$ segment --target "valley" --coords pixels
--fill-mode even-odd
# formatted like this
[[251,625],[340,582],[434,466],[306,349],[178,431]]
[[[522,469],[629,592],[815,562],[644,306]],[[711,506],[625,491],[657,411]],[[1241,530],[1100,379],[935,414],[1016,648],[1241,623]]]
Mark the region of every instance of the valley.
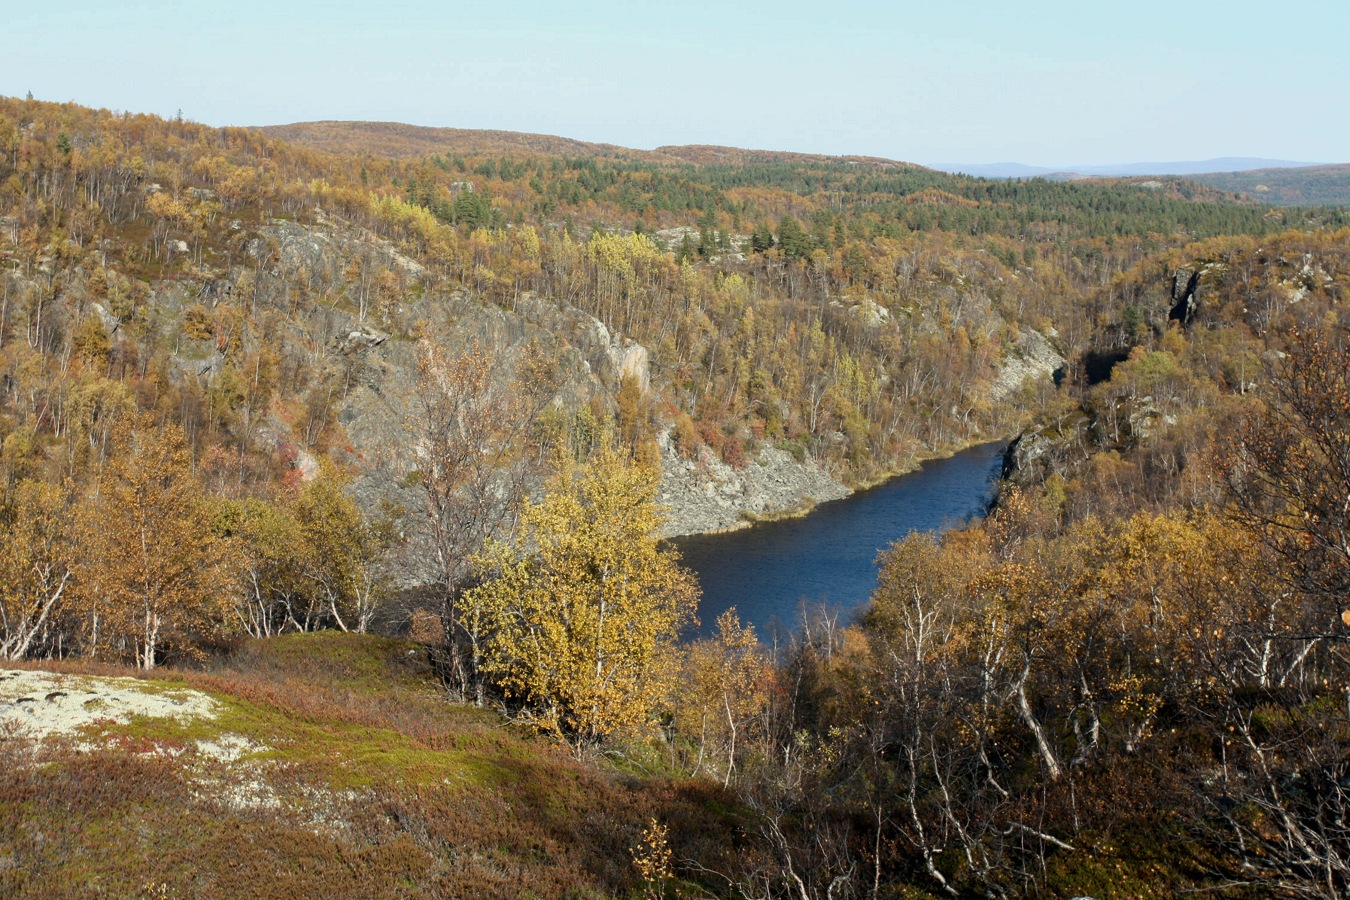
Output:
[[[1332,193],[1282,188],[1285,169],[1259,174],[1270,191],[1211,177],[992,181],[893,160],[688,145],[646,151],[530,134],[328,120],[255,130],[27,99],[0,98],[0,779],[0,892],[7,896],[554,896],[605,897],[1336,896],[1350,885],[1345,829],[1347,519],[1350,215]],[[840,515],[876,500],[878,529],[859,537]],[[752,541],[788,533],[801,543],[754,563]],[[699,589],[694,570],[728,569],[730,588]],[[820,599],[846,600],[856,617],[824,609]]]

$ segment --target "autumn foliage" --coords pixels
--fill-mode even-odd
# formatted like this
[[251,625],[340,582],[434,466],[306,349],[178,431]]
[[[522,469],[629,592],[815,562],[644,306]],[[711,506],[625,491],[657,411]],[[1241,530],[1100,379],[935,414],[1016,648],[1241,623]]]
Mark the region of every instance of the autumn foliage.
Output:
[[[1172,896],[1183,890],[1251,896],[1342,896],[1349,890],[1347,664],[1350,231],[1343,210],[1270,210],[1179,179],[1154,192],[1119,183],[987,182],[890,162],[679,147],[644,153],[527,137],[322,125],[271,133],[0,98],[0,655],[18,665],[176,667],[277,741],[289,806],[242,811],[208,795],[165,754],[188,752],[184,734],[118,732],[98,754],[0,739],[0,892],[394,895],[710,895],[813,898],[909,896]],[[883,552],[877,594],[857,622],[819,611],[771,648],[730,614],[704,640],[677,642],[696,610],[697,586],[657,538],[656,465],[751,467],[769,445],[861,484],[963,444],[1020,432],[1007,485],[986,521],[942,536],[905,536]],[[355,395],[394,418],[400,446],[368,457]],[[1055,377],[1002,385],[1040,341],[1066,357]],[[410,622],[427,647],[305,632],[399,630]],[[296,812],[315,795],[336,805],[330,831]],[[549,735],[520,741],[492,709]],[[382,681],[410,659],[417,688]],[[406,397],[379,393],[404,373]]]
[[677,554],[656,544],[660,517],[654,503],[656,472],[625,461],[617,451],[606,449],[578,471],[562,470],[541,502],[527,504],[522,515],[522,528],[514,546],[492,545],[481,561],[488,581],[467,593],[463,604],[481,633],[481,670],[540,727],[585,746],[624,733],[639,734],[650,726],[655,711],[670,689],[668,660],[680,628],[693,620],[699,591],[691,573],[679,567]]

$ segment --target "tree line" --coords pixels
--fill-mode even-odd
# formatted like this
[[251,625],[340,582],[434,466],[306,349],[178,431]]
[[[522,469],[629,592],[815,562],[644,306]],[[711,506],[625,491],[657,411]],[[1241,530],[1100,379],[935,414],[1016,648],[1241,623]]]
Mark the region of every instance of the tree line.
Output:
[[208,495],[192,467],[189,449],[179,428],[144,415],[126,418],[113,429],[107,462],[84,484],[21,478],[10,485],[0,512],[0,651],[7,660],[87,655],[129,660],[148,670],[166,657],[186,663],[238,633],[261,637],[291,630],[330,628],[365,632],[386,591],[377,562],[392,540],[381,523],[370,523],[343,489],[343,479],[332,471],[269,500],[258,498],[231,500]]

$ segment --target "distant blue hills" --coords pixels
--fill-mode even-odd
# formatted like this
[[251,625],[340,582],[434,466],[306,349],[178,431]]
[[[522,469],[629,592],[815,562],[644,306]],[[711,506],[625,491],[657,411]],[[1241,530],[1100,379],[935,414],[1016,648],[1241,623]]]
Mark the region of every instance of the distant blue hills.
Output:
[[982,164],[955,164],[941,163],[931,164],[931,168],[953,173],[959,173],[988,178],[1047,178],[1055,180],[1094,177],[1128,177],[1154,175],[1173,175],[1180,176],[1219,173],[1241,172],[1264,169],[1297,168],[1321,165],[1320,163],[1245,157],[1222,157],[1201,161],[1147,162],[1106,165],[1092,165],[1053,167],[1033,166],[1015,162]]

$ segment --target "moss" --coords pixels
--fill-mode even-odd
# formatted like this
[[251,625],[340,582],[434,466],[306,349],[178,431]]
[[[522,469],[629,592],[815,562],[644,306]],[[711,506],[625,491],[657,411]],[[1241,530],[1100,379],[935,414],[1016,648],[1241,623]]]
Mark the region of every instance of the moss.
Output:
[[1220,897],[1250,896],[1249,892],[1233,889],[1222,891],[1209,886],[1213,874],[1201,870],[1197,863],[1204,857],[1193,844],[1176,834],[1154,833],[1121,836],[1115,840],[1084,851],[1056,858],[1050,868],[1047,880],[1047,893],[1052,896],[1091,896],[1101,898],[1174,898],[1179,887],[1186,886]]
[[323,778],[331,790],[358,790],[403,783],[429,783],[491,785],[506,779],[506,771],[491,760],[457,749],[432,749],[392,729],[340,722],[309,722],[292,717],[284,710],[227,697],[219,697],[220,708],[215,718],[198,717],[186,719],[137,716],[127,723],[105,722],[85,729],[78,738],[85,743],[103,744],[130,752],[157,752],[201,754],[196,745],[232,736],[243,738],[253,747],[241,753],[240,762],[266,762],[298,767]]
[[[162,672],[138,685],[153,692],[202,691],[217,703],[214,718],[135,718],[125,724],[102,722],[77,739],[99,744],[93,753],[59,741],[41,750],[37,765],[0,763],[10,776],[0,780],[0,856],[13,855],[12,867],[0,874],[0,894],[7,897],[160,896],[349,896],[628,897],[636,887],[628,850],[644,822],[653,817],[672,823],[681,855],[721,872],[734,870],[741,819],[732,799],[714,787],[586,762],[510,726],[488,711],[447,702],[420,647],[383,638],[326,634],[247,642],[209,672]],[[233,760],[216,759],[198,746],[233,734],[249,742]]]

